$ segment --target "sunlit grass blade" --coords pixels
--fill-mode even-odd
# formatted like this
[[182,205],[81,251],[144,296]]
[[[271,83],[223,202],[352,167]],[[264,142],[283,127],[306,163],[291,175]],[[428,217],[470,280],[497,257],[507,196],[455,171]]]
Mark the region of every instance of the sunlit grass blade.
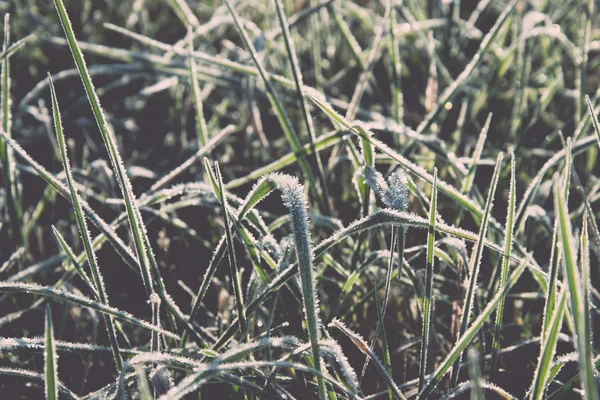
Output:
[[363,71],[367,69],[367,65],[366,61],[362,58],[362,50],[358,42],[352,33],[348,25],[342,18],[339,13],[334,4],[330,4],[328,7],[328,11],[332,16],[337,27],[340,31],[342,38],[346,44],[349,48],[354,58],[360,67]]
[[478,164],[481,157],[489,129],[492,117],[492,112],[488,116],[484,125],[480,132],[472,157],[472,161],[467,175],[463,181],[461,189],[462,193],[468,194],[472,187],[474,181],[475,173],[477,169]]
[[87,96],[110,159],[111,164],[122,192],[126,207],[130,226],[136,247],[137,256],[141,269],[141,275],[148,294],[153,292],[152,279],[147,257],[146,244],[143,236],[144,230],[134,194],[122,160],[116,144],[115,136],[102,109],[99,98],[96,93],[82,53],[78,45],[66,10],[62,0],[55,0],[54,3],[72,54]]
[[54,337],[54,331],[50,306],[47,302],[46,306],[45,323],[45,340],[44,363],[45,391],[46,400],[53,400],[58,399],[58,386],[57,363],[56,347]]
[[294,43],[291,34],[288,21],[285,15],[281,0],[274,0],[278,18],[281,28],[286,48],[286,52],[290,63],[295,85],[297,97],[301,104],[302,116],[308,133],[312,154],[317,166],[322,191],[324,208],[325,214],[330,215],[328,186],[324,170],[320,156],[315,150],[316,135],[314,126],[306,100],[302,90],[303,84],[302,75]]
[[[461,319],[458,337],[462,337],[469,324],[475,301],[477,287],[477,283],[484,246],[486,240],[489,221],[501,168],[503,157],[501,152],[497,158],[493,175],[491,181],[480,227],[479,235],[469,263],[469,285],[465,294],[465,298],[463,303]],[[451,378],[451,387],[456,386],[459,374],[461,356],[459,357],[454,365]]]
[[593,366],[593,357],[591,353],[591,347],[588,341],[591,332],[590,321],[586,316],[590,315],[585,311],[589,306],[589,298],[583,291],[585,286],[581,279],[582,275],[577,264],[577,254],[564,192],[564,187],[560,183],[556,173],[553,180],[554,204],[555,210],[558,220],[560,244],[562,251],[562,262],[569,290],[570,306],[575,324],[574,340],[578,354],[582,389],[586,395],[586,398],[594,400],[598,399],[598,393]]
[[[232,180],[225,185],[226,189],[232,189],[251,182],[269,173],[282,171],[281,170],[285,167],[292,164],[297,161],[299,157],[306,155],[312,154],[311,144],[306,144],[298,152],[291,152],[265,166],[256,169],[245,176]],[[315,143],[315,151],[318,152],[328,149],[341,141],[344,133],[343,131],[332,131],[319,137]]]
[[[98,265],[87,225],[80,202],[80,198],[75,187],[73,176],[68,158],[65,138],[61,118],[58,102],[51,78],[49,74],[52,103],[53,116],[55,133],[60,151],[62,162],[66,175],[75,217],[88,262],[94,286],[96,289],[100,302],[105,305],[109,304],[102,276]],[[117,371],[122,369],[123,362],[120,353],[114,325],[114,322],[111,317],[105,317],[105,323],[107,331],[113,351],[113,355]]]
[[422,317],[422,337],[419,367],[420,365],[419,376],[419,391],[423,388],[427,371],[428,352],[430,344],[431,334],[431,329],[434,305],[433,286],[434,258],[435,228],[437,211],[437,167],[434,170],[434,177],[431,196],[429,218],[429,223],[427,241],[427,253],[424,301]]
[[6,273],[14,266],[15,266],[24,255],[25,253],[25,247],[21,247],[16,250],[16,251],[12,253],[8,259],[0,266],[0,274]]
[[[508,201],[508,207],[506,221],[504,255],[502,261],[502,268],[500,276],[499,290],[504,287],[508,274],[510,263],[510,258],[512,251],[513,242],[514,220],[516,200],[516,180],[515,175],[516,166],[514,152],[511,156],[510,168],[510,185]],[[505,298],[502,298],[496,312],[496,320],[492,348],[492,358],[490,370],[491,380],[494,380],[497,369],[497,357],[500,346],[500,338],[502,330],[504,306],[505,304]]]
[[561,327],[566,306],[566,302],[568,297],[566,286],[564,286],[559,295],[557,303],[550,320],[547,332],[544,339],[540,344],[540,354],[534,376],[530,396],[531,400],[541,400],[544,396],[548,384],[554,355],[556,350],[556,346]]
[[490,301],[456,343],[452,349],[434,373],[432,374],[424,388],[419,392],[418,399],[422,400],[426,399],[437,386],[442,378],[461,355],[487,320],[497,307],[501,299],[505,296],[518,280],[526,268],[530,260],[524,260],[511,274],[502,290]]
[[[587,356],[590,363],[593,362],[594,353],[593,352],[593,320],[591,314],[591,310],[593,306],[590,298],[591,294],[590,289],[592,287],[591,282],[590,259],[590,246],[588,228],[588,218],[587,211],[584,210],[582,218],[582,227],[580,237],[580,251],[581,273],[583,297],[583,307],[584,313],[583,317],[584,323],[584,336],[583,340],[585,344],[584,352]],[[595,379],[592,384],[597,387]],[[597,378],[595,374],[593,378]]]
[[[143,222],[131,184],[118,149],[116,139],[101,106],[82,54],[74,35],[72,27],[62,0],[55,0],[55,5],[72,54],[87,95],[93,113],[109,156],[113,171],[119,184],[124,200],[131,232],[134,240],[141,275],[147,294],[151,295],[154,291],[153,272],[159,294],[169,311],[169,316],[174,324],[175,319],[184,325],[189,332],[196,332],[189,324],[183,314],[166,290]],[[203,341],[196,335],[199,344],[203,345]]]

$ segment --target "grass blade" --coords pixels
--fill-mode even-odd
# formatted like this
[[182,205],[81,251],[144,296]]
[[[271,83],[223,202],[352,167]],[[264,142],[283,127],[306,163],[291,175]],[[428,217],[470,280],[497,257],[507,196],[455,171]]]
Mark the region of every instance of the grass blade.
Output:
[[422,339],[420,356],[419,387],[419,391],[422,389],[425,382],[425,377],[427,370],[428,351],[430,344],[431,329],[433,312],[434,305],[433,288],[434,250],[437,201],[437,167],[434,170],[434,177],[430,203],[429,222],[427,241],[427,255],[424,302],[422,320]]
[[226,196],[223,187],[222,175],[219,168],[219,164],[215,161],[215,174],[212,173],[208,160],[205,157],[204,161],[205,165],[205,169],[210,176],[211,183],[216,186],[215,192],[222,205],[222,214],[225,226],[226,238],[229,260],[231,277],[236,301],[236,306],[238,313],[238,317],[243,337],[247,334],[247,327],[244,302],[240,279],[240,274],[236,259],[234,243],[230,227],[228,205]]
[[[13,240],[20,244],[25,244],[24,231],[23,233],[21,224],[22,216],[22,209],[18,187],[12,152],[7,145],[5,140],[0,140],[0,160],[2,167],[4,188],[7,192],[8,201],[7,206],[9,215],[11,234]],[[11,135],[12,118],[10,106],[11,102],[10,85],[11,83],[9,57],[8,56],[10,48],[10,14],[6,13],[4,19],[4,31],[3,54],[7,55],[2,62],[1,75],[0,79],[2,84],[0,95],[0,106],[2,130],[9,136]]]
[[[49,74],[49,82],[51,91],[54,126],[63,166],[66,175],[75,217],[87,258],[94,286],[97,292],[100,302],[105,305],[108,305],[108,299],[104,285],[103,279],[98,266],[90,235],[80,202],[80,198],[75,187],[74,181],[67,154],[66,144],[58,102],[52,80]],[[113,352],[113,357],[118,372],[122,369],[123,363],[120,353],[113,320],[109,317],[105,317],[105,324]]]
[[136,200],[122,160],[116,144],[116,139],[103,111],[90,76],[82,53],[78,45],[66,10],[62,0],[53,0],[74,60],[99,129],[109,156],[112,167],[122,192],[127,210],[129,223],[136,246],[137,257],[141,268],[141,275],[148,294],[153,292],[152,278],[147,258],[146,244],[143,237],[143,228],[139,211],[136,206]]
[[320,374],[316,377],[318,381],[319,399],[326,400],[325,384],[321,376],[322,372],[321,359],[319,347],[319,341],[320,319],[318,313],[318,295],[315,285],[315,277],[313,267],[313,253],[310,242],[307,208],[303,188],[295,177],[276,174],[271,174],[268,179],[276,183],[281,192],[284,205],[289,209],[292,222],[297,261],[300,273],[305,316],[309,339],[310,340],[315,369]]
[[[479,234],[476,245],[471,257],[469,269],[470,270],[469,285],[465,295],[463,306],[459,331],[459,337],[461,337],[468,327],[475,301],[477,282],[484,245],[486,238],[487,230],[496,189],[500,173],[503,156],[501,152],[497,158],[495,167],[488,193],[484,211],[483,218],[481,222]],[[457,360],[453,368],[451,380],[452,387],[456,386],[459,374],[461,356]]]
[[418,399],[423,400],[427,398],[439,383],[441,379],[460,356],[470,343],[486,321],[497,307],[501,298],[505,296],[518,280],[524,271],[530,261],[525,259],[513,272],[500,292],[490,301],[456,343],[452,349],[438,368],[431,376],[424,388],[419,392]]
[[557,175],[555,175],[553,188],[555,212],[559,222],[559,236],[563,256],[562,262],[569,289],[570,299],[570,306],[575,324],[574,339],[579,358],[579,365],[582,387],[587,399],[598,400],[598,392],[595,380],[591,347],[588,341],[591,332],[590,321],[585,310],[589,308],[589,297],[583,291],[586,285],[582,284],[581,274],[577,265],[577,258],[574,240],[563,187],[560,183]]
[[[513,152],[511,156],[510,187],[509,191],[508,206],[505,235],[505,246],[499,285],[499,290],[503,287],[507,279],[510,263],[510,257],[512,252],[515,210],[516,200],[515,156]],[[505,302],[505,298],[502,298],[498,307],[496,314],[496,318],[495,329],[493,339],[490,375],[493,381],[497,370],[497,357],[500,346],[500,337],[502,329],[502,322]]]
[[46,400],[53,400],[58,399],[58,388],[57,365],[57,361],[56,346],[54,338],[54,331],[50,306],[47,302],[46,306],[45,323],[45,339],[44,362],[45,392]]
[[553,311],[545,338],[540,344],[540,356],[538,360],[538,364],[535,372],[531,390],[531,400],[541,400],[544,396],[548,384],[554,355],[556,350],[556,346],[561,327],[566,306],[566,302],[568,295],[565,285],[559,295],[557,304]]

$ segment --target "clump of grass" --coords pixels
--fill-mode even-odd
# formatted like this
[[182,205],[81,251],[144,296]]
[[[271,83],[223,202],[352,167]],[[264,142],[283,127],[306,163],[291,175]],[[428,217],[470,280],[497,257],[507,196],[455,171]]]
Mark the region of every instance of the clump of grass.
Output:
[[[592,332],[598,321],[596,264],[600,261],[598,150],[598,21],[593,2],[428,2],[422,1],[294,2],[154,0],[100,3],[26,0],[4,16],[0,106],[0,370],[0,391],[33,398],[233,398],[473,398],[597,398],[598,345]],[[268,196],[278,189],[283,203]],[[35,29],[30,21],[46,21]]]

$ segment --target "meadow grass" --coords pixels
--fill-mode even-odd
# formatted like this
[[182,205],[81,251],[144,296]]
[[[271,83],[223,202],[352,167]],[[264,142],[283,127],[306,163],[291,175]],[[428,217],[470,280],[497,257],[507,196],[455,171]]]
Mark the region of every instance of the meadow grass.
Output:
[[255,1],[137,0],[117,2],[23,0],[17,4],[0,1],[4,15],[0,102],[0,391],[23,398],[144,399],[213,398],[424,399],[493,398],[516,399],[580,398],[597,400],[600,360],[594,328],[598,321],[600,166],[596,158],[600,148],[599,33],[594,0],[560,2],[515,0],[469,2],[290,0]]

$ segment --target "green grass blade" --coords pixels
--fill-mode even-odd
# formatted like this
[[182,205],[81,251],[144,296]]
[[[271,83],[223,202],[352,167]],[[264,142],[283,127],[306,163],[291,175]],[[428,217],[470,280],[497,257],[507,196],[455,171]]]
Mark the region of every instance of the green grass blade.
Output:
[[58,388],[57,365],[57,361],[56,346],[54,338],[54,331],[50,306],[47,302],[46,306],[45,323],[45,339],[44,362],[45,392],[46,400],[53,400],[58,399]]
[[434,168],[434,177],[430,203],[429,222],[427,241],[427,256],[425,282],[425,292],[422,319],[422,337],[420,357],[419,384],[418,388],[421,390],[425,382],[425,376],[427,372],[427,368],[428,352],[430,344],[431,334],[431,329],[434,305],[433,288],[434,258],[435,227],[437,211],[437,168]]
[[[505,246],[499,285],[499,289],[503,288],[509,273],[510,257],[512,252],[513,240],[514,222],[516,199],[516,180],[515,175],[516,166],[514,152],[511,156],[510,189],[509,190],[508,205],[505,234]],[[495,329],[493,338],[492,353],[492,358],[490,370],[490,375],[493,381],[497,370],[497,357],[500,346],[500,339],[502,328],[502,323],[505,302],[505,298],[502,298],[498,307],[496,314],[496,318]]]
[[[515,219],[515,226],[521,228],[528,207],[532,202],[543,179],[545,174],[553,167],[555,166],[566,157],[567,147],[557,152],[549,159],[543,165],[531,181],[523,196],[523,198],[519,204]],[[586,150],[594,144],[598,140],[594,137],[587,137],[577,141],[572,144],[572,157]]]
[[136,246],[137,257],[141,268],[141,275],[148,294],[153,293],[152,276],[148,264],[146,246],[143,236],[144,230],[134,194],[122,160],[116,144],[116,139],[103,111],[90,76],[82,53],[78,45],[66,10],[62,0],[53,0],[74,60],[99,129],[109,156],[112,167],[122,192],[128,214],[129,223]]
[[[497,158],[495,167],[488,193],[483,216],[481,223],[477,242],[470,261],[470,268],[469,285],[465,295],[465,299],[463,305],[459,333],[458,337],[462,337],[463,333],[467,330],[475,302],[477,283],[482,255],[487,234],[487,230],[496,189],[500,173],[503,157],[501,152]],[[451,379],[451,383],[452,387],[456,386],[459,374],[461,356],[457,360],[453,368]]]
[[[190,331],[194,331],[181,311],[166,291],[165,287],[146,232],[132,187],[116,144],[117,142],[113,132],[104,114],[80,49],[75,38],[72,27],[62,0],[55,0],[55,6],[62,24],[67,40],[91,107],[110,159],[112,167],[120,187],[125,203],[129,223],[135,246],[142,279],[148,295],[154,294],[154,286],[151,272],[154,272],[160,297],[165,303],[169,311],[169,316],[174,317]],[[200,344],[204,343],[199,339]]]
[[540,355],[532,384],[531,395],[531,400],[540,400],[544,398],[544,394],[549,383],[549,379],[554,355],[556,350],[556,346],[561,327],[566,306],[567,294],[566,286],[563,286],[558,298],[558,302],[552,314],[545,339],[540,344]]
[[424,388],[419,392],[418,399],[422,400],[426,399],[437,386],[442,378],[461,355],[490,316],[497,307],[501,298],[505,296],[518,280],[524,271],[530,261],[525,259],[513,272],[500,292],[490,301],[460,338],[435,372],[431,376]]
[[[67,154],[66,144],[58,102],[51,77],[49,75],[52,103],[54,126],[63,166],[66,175],[75,217],[87,258],[91,273],[92,279],[101,303],[107,305],[109,304],[102,276],[97,261],[90,235],[82,208],[79,195],[76,190],[72,173]],[[123,362],[120,353],[113,319],[109,317],[104,320],[113,351],[113,355],[117,371],[122,370]]]
[[[584,337],[583,341],[585,345],[584,353],[589,357],[587,361],[593,362],[593,329],[591,313],[592,305],[590,298],[591,277],[590,270],[590,244],[589,240],[587,211],[584,210],[582,221],[582,225],[580,241],[581,265],[581,273],[583,297],[583,307],[584,313],[583,317],[584,323]],[[595,379],[592,384],[596,386]]]
[[578,353],[582,387],[587,399],[598,400],[598,395],[593,366],[593,359],[590,345],[586,341],[591,330],[590,320],[586,318],[586,308],[589,308],[589,297],[583,293],[584,287],[581,278],[581,273],[577,264],[577,257],[570,219],[564,194],[564,187],[560,183],[556,174],[554,180],[554,205],[559,224],[559,236],[563,256],[562,261],[568,285],[570,297],[570,304],[575,326],[574,339]]
[[[4,188],[7,192],[7,205],[12,239],[19,244],[25,244],[21,223],[22,217],[22,207],[18,188],[16,170],[15,171],[12,152],[7,145],[5,140],[0,140],[0,160],[2,169]],[[9,58],[8,56],[10,48],[10,14],[6,13],[4,19],[4,32],[3,53],[8,55],[2,60],[1,77],[0,105],[2,130],[8,135],[11,135],[12,120],[11,105],[11,96],[10,89],[11,83]]]
[[0,62],[2,62],[16,52],[20,48],[24,45],[31,41],[37,40],[37,36],[34,32],[21,39],[15,42],[6,49],[2,49],[4,50],[0,53]]

